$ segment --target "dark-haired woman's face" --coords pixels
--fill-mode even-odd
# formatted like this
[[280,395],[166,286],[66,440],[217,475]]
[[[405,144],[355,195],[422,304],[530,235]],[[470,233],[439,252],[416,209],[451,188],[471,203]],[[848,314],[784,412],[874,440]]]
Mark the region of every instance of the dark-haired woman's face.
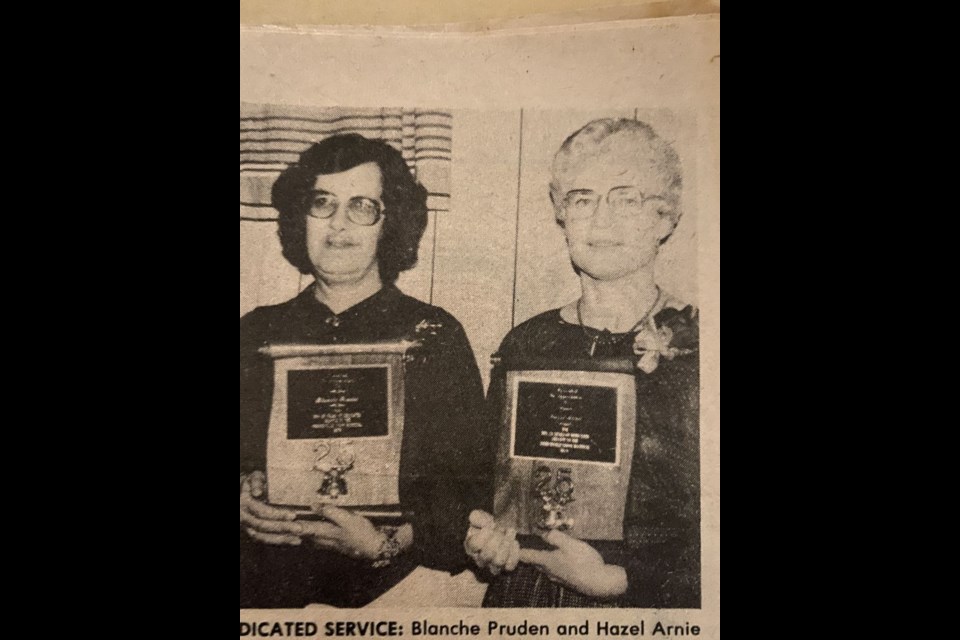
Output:
[[363,199],[382,204],[382,175],[377,163],[368,163],[340,173],[318,176],[313,187],[318,196],[339,204],[332,216],[326,219],[306,216],[306,239],[308,251],[316,277],[329,284],[358,282],[366,278],[379,277],[377,250],[383,227],[383,217],[375,224],[366,227],[351,220],[347,210],[353,204],[362,203]]

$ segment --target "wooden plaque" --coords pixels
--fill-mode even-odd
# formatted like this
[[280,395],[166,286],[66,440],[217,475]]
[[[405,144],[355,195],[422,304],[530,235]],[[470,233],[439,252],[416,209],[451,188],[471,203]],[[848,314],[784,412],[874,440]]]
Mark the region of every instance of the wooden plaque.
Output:
[[624,520],[636,434],[636,386],[634,374],[606,371],[559,370],[514,370],[507,373],[505,403],[500,443],[495,510],[500,525],[515,527],[521,534],[538,534],[555,527],[583,540],[623,540]]
[[284,345],[265,347],[261,352],[274,359],[275,379],[267,452],[268,501],[273,504],[302,509],[306,517],[318,505],[328,504],[351,509],[369,517],[399,517],[399,474],[405,412],[405,362],[407,353],[417,343],[397,342],[353,345]]

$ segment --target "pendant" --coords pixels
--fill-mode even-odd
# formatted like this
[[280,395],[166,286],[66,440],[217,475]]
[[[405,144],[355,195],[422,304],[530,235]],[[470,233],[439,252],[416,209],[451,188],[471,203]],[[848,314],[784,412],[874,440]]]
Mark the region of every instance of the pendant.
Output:
[[314,464],[314,470],[322,473],[321,486],[317,493],[325,498],[336,500],[349,494],[348,484],[345,476],[353,469],[356,461],[356,455],[349,444],[345,445],[343,449],[337,457],[335,463],[324,461],[331,453],[330,444],[322,443],[316,447],[317,458]]
[[568,505],[575,501],[574,495],[575,489],[572,473],[572,469],[560,468],[555,474],[549,467],[543,466],[536,471],[534,479],[534,494],[541,502],[541,515],[537,522],[538,529],[549,530],[567,531],[575,527],[575,520],[566,514]]
[[598,346],[602,345],[606,348],[613,343],[612,333],[606,329],[604,331],[594,337],[590,351],[590,357],[592,358],[595,356]]

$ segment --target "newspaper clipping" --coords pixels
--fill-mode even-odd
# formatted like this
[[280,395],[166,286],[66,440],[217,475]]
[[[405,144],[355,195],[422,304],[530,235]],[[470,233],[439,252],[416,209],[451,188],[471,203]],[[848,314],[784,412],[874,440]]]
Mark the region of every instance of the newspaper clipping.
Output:
[[240,32],[240,637],[720,638],[719,524],[719,15],[467,32],[364,28],[242,28]]

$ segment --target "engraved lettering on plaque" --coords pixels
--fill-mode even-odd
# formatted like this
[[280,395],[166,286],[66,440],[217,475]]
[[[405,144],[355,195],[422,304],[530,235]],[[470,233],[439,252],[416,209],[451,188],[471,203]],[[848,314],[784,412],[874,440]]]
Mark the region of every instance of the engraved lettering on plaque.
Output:
[[618,393],[617,388],[520,381],[517,393],[516,423],[514,455],[518,457],[613,464],[617,462],[618,412]]
[[327,369],[297,370],[288,372],[288,437],[292,440],[384,437],[389,435],[389,382],[387,367],[339,367]]

